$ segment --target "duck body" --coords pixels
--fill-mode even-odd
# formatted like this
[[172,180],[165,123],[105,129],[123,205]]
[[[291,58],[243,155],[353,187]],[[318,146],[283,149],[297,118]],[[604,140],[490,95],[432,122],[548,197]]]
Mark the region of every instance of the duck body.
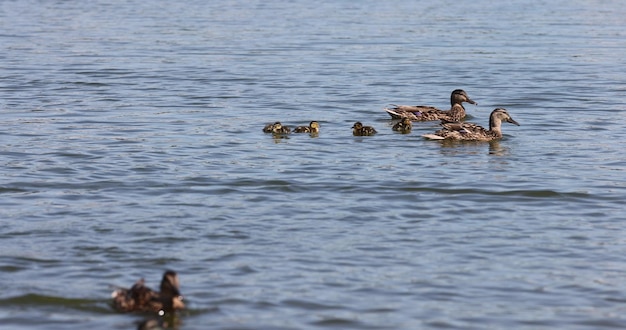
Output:
[[315,134],[319,133],[320,127],[319,123],[316,121],[311,121],[309,125],[310,126],[300,126],[296,127],[293,131],[295,133],[310,133]]
[[393,131],[401,132],[401,133],[405,134],[410,132],[412,128],[412,121],[408,118],[405,117],[395,124],[392,128]]
[[113,299],[112,304],[114,309],[120,312],[173,312],[176,310],[185,308],[182,295],[180,293],[179,288],[178,275],[173,271],[169,270],[164,273],[160,288],[160,292],[154,291],[144,285],[144,280],[140,278],[130,289],[120,288],[116,289],[112,294]]
[[376,134],[377,132],[373,127],[369,126],[365,126],[360,122],[356,122],[352,127],[354,136],[370,136]]
[[265,133],[280,134],[289,134],[291,131],[289,127],[285,126],[283,126],[280,122],[276,122],[272,124],[267,124],[263,129],[264,134]]
[[507,122],[518,126],[521,125],[512,118],[506,109],[498,108],[491,112],[489,123],[489,129],[485,129],[485,128],[476,124],[463,122],[442,122],[441,126],[444,127],[432,134],[423,135],[426,139],[441,140],[448,139],[448,140],[471,141],[490,141],[502,138],[501,126],[502,122]]
[[393,119],[400,119],[407,118],[413,121],[432,121],[436,120],[459,121],[466,117],[465,109],[461,103],[465,102],[476,105],[477,103],[471,99],[469,97],[465,91],[461,89],[457,89],[452,92],[450,97],[451,107],[449,110],[443,110],[430,106],[391,105],[391,106],[384,109]]
[[276,122],[274,123],[265,125],[262,131],[265,133],[272,133],[275,125],[280,124],[280,122]]

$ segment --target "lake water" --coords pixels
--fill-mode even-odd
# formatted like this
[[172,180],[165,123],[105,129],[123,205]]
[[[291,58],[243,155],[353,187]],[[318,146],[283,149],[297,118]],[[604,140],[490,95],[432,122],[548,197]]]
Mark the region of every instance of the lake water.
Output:
[[[371,1],[242,1],[47,1],[0,1],[0,219],[0,323],[2,329],[133,329],[145,315],[115,313],[108,304],[113,285],[129,286],[143,276],[155,288],[165,268],[177,270],[188,309],[179,315],[179,329],[594,329],[626,327],[626,129],[626,5],[613,1]],[[390,103],[448,106],[450,91],[462,87],[479,106],[466,105],[470,120],[486,126],[490,110],[503,106],[522,126],[504,125],[504,139],[491,143],[444,143],[420,137],[437,129],[436,122],[416,123],[411,134],[392,133],[392,120],[381,110]],[[281,139],[260,132],[264,125],[278,120],[291,127],[319,120],[320,136],[294,135]],[[373,137],[352,137],[350,126],[357,120],[380,131]]]

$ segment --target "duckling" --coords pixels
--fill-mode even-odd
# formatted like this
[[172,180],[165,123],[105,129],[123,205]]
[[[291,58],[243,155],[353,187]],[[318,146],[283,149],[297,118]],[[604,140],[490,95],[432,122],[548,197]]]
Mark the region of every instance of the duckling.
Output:
[[475,105],[478,104],[469,97],[465,91],[461,89],[456,89],[451,93],[450,100],[451,106],[450,110],[441,110],[431,106],[419,106],[397,105],[392,104],[393,107],[383,109],[394,119],[408,118],[413,121],[431,121],[436,120],[459,121],[466,117],[465,109],[461,103],[465,102]]
[[403,118],[392,127],[392,130],[400,132],[404,134],[410,133],[410,132],[412,128],[412,123],[410,119],[405,117],[406,118]]
[[179,290],[179,281],[176,272],[167,269],[164,274],[160,286],[160,292],[154,291],[144,285],[144,278],[137,281],[130,289],[118,288],[112,294],[113,299],[112,304],[114,309],[120,312],[132,312],[136,311],[147,312],[157,312],[160,314],[186,308],[183,302],[183,298]]
[[458,122],[442,122],[443,128],[432,134],[426,134],[422,136],[429,139],[440,140],[447,139],[469,141],[489,141],[502,138],[501,123],[506,122],[519,126],[520,124],[514,120],[505,108],[497,108],[490,114],[489,126],[488,130],[478,125],[472,123]]
[[280,122],[276,122],[273,124],[268,124],[263,128],[263,132],[267,133],[278,134],[289,134],[291,131],[289,127],[285,126],[283,126]]
[[300,126],[296,127],[293,131],[295,133],[319,133],[320,126],[318,122],[316,121],[311,121],[309,125],[310,126]]
[[280,122],[276,122],[272,124],[268,124],[263,128],[263,132],[266,133],[273,133],[273,130],[276,125],[280,125],[282,126]]
[[276,125],[275,123],[272,134],[287,134],[291,133],[291,132],[290,128],[279,123]]
[[377,132],[373,127],[369,126],[365,126],[360,122],[356,122],[352,127],[354,136],[368,136],[376,134]]

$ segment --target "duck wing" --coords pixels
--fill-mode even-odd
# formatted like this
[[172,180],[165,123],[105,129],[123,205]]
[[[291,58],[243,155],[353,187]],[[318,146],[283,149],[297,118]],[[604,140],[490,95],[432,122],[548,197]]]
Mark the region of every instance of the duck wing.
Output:
[[441,124],[443,130],[454,131],[459,132],[463,134],[480,134],[485,135],[489,131],[479,125],[473,123],[461,122],[446,122]]
[[396,105],[392,104],[388,107],[383,109],[394,119],[410,118],[413,121],[417,121],[434,120],[432,119],[428,119],[432,114],[441,112],[443,110],[430,106],[424,106]]
[[431,139],[451,139],[455,140],[478,141],[485,141],[490,140],[493,138],[491,133],[486,129],[476,124],[461,122],[447,122],[441,124],[443,128],[434,133],[424,137]]

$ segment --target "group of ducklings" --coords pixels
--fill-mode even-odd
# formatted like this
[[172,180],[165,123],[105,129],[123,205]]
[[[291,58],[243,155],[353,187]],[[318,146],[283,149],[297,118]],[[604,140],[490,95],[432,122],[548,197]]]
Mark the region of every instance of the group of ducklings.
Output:
[[[392,105],[384,109],[393,119],[400,120],[392,126],[392,130],[405,134],[412,131],[412,121],[441,121],[442,128],[433,133],[421,135],[425,138],[433,140],[438,140],[489,141],[502,138],[501,123],[506,122],[519,126],[520,124],[512,118],[505,108],[496,108],[491,112],[489,122],[489,130],[476,124],[461,121],[467,116],[462,103],[476,104],[463,89],[456,89],[451,94],[450,98],[451,108],[447,110],[443,110],[430,106]],[[357,122],[352,126],[353,136],[370,136],[378,133],[372,126],[364,126],[361,122]],[[290,129],[278,122],[264,126],[263,132],[281,135],[291,133]],[[318,134],[320,127],[318,121],[313,121],[307,126],[299,126],[294,129],[293,133],[310,133]]]
[[[278,134],[288,134],[292,132],[290,128],[281,124],[280,122],[274,122],[276,123],[266,125],[263,129],[263,132],[267,133]],[[294,129],[292,133],[306,133],[315,134],[319,133],[320,126],[317,121],[311,121],[308,126],[299,126]]]

